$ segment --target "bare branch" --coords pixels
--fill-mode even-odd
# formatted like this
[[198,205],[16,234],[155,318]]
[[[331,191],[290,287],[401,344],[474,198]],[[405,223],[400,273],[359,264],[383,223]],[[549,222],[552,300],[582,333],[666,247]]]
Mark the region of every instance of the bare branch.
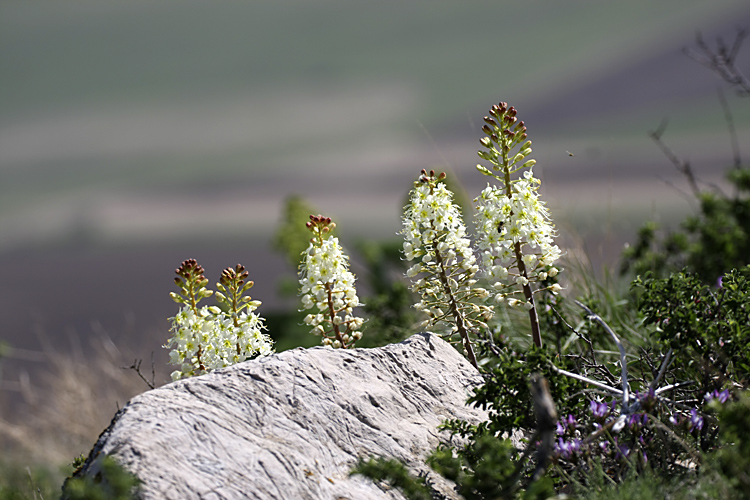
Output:
[[700,194],[700,190],[698,187],[697,182],[689,162],[680,160],[673,150],[664,143],[661,138],[666,128],[668,122],[665,118],[657,129],[648,133],[648,134],[656,143],[665,155],[680,173],[682,173],[687,179],[691,189],[695,197],[698,198]]
[[717,90],[718,96],[724,112],[725,118],[730,136],[731,145],[733,153],[733,167],[737,169],[741,168],[742,163],[737,135],[732,114],[723,91],[719,88]]
[[730,50],[722,38],[717,38],[717,47],[714,51],[709,47],[703,39],[699,32],[696,36],[696,43],[698,50],[687,48],[683,51],[687,56],[715,73],[735,89],[738,95],[743,96],[750,96],[750,82],[736,66],[736,59],[742,44],[748,33],[746,29],[738,29]]
[[656,378],[653,380],[649,386],[649,391],[655,391],[657,386],[663,377],[665,372],[671,361],[671,357],[673,350],[670,348],[667,353],[663,362],[662,363]]
[[148,385],[150,389],[154,389],[155,385],[154,381],[155,381],[154,355],[152,351],[151,360],[151,382],[141,373],[140,368],[142,360],[138,359],[134,360],[133,364],[128,367],[122,367],[122,369],[130,369],[134,370],[143,381]]
[[570,377],[575,379],[595,386],[605,390],[612,394],[619,396],[623,394],[621,390],[608,386],[605,384],[572,372],[558,368],[558,367],[551,363],[550,364],[551,368],[557,373]]
[[585,305],[576,299],[575,303],[585,311],[590,319],[595,321],[601,325],[605,330],[614,340],[620,352],[620,357],[622,373],[622,404],[624,410],[629,407],[629,400],[630,400],[628,384],[627,363],[625,350],[619,338],[607,323],[598,315],[594,313]]

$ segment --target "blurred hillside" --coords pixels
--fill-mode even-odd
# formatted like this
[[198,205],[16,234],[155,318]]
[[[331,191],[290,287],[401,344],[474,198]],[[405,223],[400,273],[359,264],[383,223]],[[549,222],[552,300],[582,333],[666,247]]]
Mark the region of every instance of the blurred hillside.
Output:
[[[145,360],[155,351],[157,367],[165,363],[166,318],[176,310],[169,296],[173,270],[184,258],[197,258],[214,280],[225,266],[244,263],[256,284],[253,295],[272,309],[287,305],[276,293],[279,276],[293,273],[268,247],[285,196],[300,193],[323,213],[336,218],[344,239],[391,237],[398,229],[402,200],[420,168],[447,168],[474,194],[486,180],[474,172],[482,117],[491,104],[503,99],[514,105],[529,128],[544,195],[563,236],[606,263],[646,216],[674,220],[691,208],[670,184],[685,185],[646,133],[670,119],[664,139],[707,180],[717,182],[732,156],[718,95],[719,78],[681,54],[700,30],[711,44],[717,35],[732,40],[737,26],[750,26],[747,0],[681,0],[613,2],[457,2],[231,1],[75,0],[64,2],[6,0],[0,4],[0,181],[0,338],[17,350],[3,365],[0,404],[22,392],[26,373],[40,370],[40,349],[86,352],[87,337],[101,334]],[[740,138],[750,134],[750,107],[727,92]],[[750,68],[750,46],[743,47],[741,68]]]

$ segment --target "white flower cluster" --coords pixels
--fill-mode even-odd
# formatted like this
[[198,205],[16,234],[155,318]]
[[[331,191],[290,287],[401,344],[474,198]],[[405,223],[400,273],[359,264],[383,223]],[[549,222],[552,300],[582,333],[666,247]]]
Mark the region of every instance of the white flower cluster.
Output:
[[431,317],[424,326],[434,326],[442,323],[451,326],[452,331],[457,331],[456,314],[460,315],[465,327],[470,330],[475,326],[485,326],[493,313],[492,308],[471,303],[472,298],[483,298],[488,295],[487,291],[479,287],[473,287],[476,283],[475,276],[479,269],[468,238],[459,207],[452,202],[452,194],[442,181],[444,174],[436,178],[433,171],[429,176],[423,171],[410,194],[410,203],[406,208],[401,233],[405,239],[403,246],[406,261],[417,261],[407,270],[407,276],[412,279],[411,290],[420,293],[422,300],[414,307]]
[[262,318],[252,311],[261,303],[256,301],[235,318],[214,306],[204,306],[196,310],[188,304],[182,307],[176,316],[170,319],[172,324],[169,332],[173,334],[164,348],[173,348],[170,353],[170,364],[179,365],[180,369],[171,373],[172,380],[198,375],[260,356],[269,355],[273,350],[273,343],[269,336],[261,332],[265,328]]
[[[483,272],[497,291],[495,297],[497,301],[502,301],[507,295],[501,291],[513,284],[524,286],[530,282],[539,282],[556,275],[558,271],[553,265],[561,255],[561,251],[554,243],[555,231],[544,203],[539,200],[537,190],[541,182],[534,177],[531,170],[527,170],[522,178],[512,182],[509,196],[505,188],[488,185],[476,199],[478,212],[476,216],[478,237],[477,245],[481,255]],[[515,245],[519,245],[522,263],[517,262]],[[525,274],[510,272],[512,268],[525,270]],[[509,305],[522,304],[518,300],[510,299]],[[559,291],[559,285],[553,285],[553,291]],[[509,278],[512,283],[505,284]]]
[[361,306],[354,286],[355,276],[349,271],[348,260],[336,237],[329,234],[327,238],[313,239],[305,253],[300,269],[300,291],[303,310],[311,309],[314,311],[305,317],[304,322],[312,327],[311,333],[322,337],[322,344],[336,348],[345,348],[352,347],[354,343],[362,337],[361,328],[365,320],[353,315],[353,307]]

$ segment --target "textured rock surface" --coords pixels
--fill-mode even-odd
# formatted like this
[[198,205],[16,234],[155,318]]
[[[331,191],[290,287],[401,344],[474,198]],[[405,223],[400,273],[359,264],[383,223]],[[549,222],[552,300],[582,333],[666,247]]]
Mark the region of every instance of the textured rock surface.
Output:
[[[475,422],[486,417],[483,411],[464,405],[471,388],[482,381],[475,369],[450,345],[432,334],[417,334],[404,342],[374,349],[337,350],[317,348],[288,351],[161,387],[133,398],[115,417],[111,425],[100,437],[81,473],[95,476],[103,453],[114,457],[141,480],[143,499],[348,499],[355,500],[404,498],[396,491],[381,487],[359,476],[349,477],[349,472],[359,457],[378,456],[399,457],[420,471],[419,462],[439,443],[437,427],[446,418],[460,418]],[[450,492],[449,485],[442,484],[441,490]]]

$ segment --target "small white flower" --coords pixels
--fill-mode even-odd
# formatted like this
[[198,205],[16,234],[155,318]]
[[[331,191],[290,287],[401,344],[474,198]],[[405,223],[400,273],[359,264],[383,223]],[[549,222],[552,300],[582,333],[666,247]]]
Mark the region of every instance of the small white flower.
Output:
[[406,273],[407,277],[411,278],[415,276],[421,272],[423,267],[419,264],[415,264],[408,269]]

